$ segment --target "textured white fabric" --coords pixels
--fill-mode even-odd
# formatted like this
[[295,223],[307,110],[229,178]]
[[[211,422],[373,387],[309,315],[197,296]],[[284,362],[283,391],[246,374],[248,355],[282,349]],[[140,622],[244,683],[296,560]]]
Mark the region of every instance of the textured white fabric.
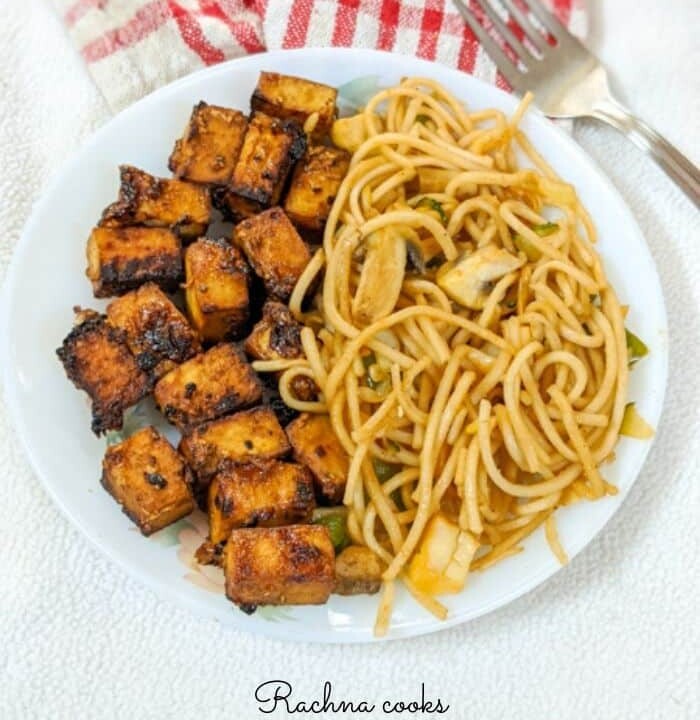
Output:
[[[471,67],[469,47],[474,51],[473,74],[489,82],[496,82],[496,66],[473,37],[463,46],[465,26],[452,0],[350,0],[341,3],[333,0],[147,0],[51,0],[57,12],[63,19],[74,44],[88,62],[89,71],[111,109],[118,112],[140,97],[177,78],[216,62],[267,49],[337,46],[376,48],[438,61],[462,69]],[[574,34],[584,38],[586,30],[585,0],[544,0],[557,8]],[[436,26],[440,28],[439,41],[433,46]]]
[[[289,644],[226,630],[163,601],[98,553],[58,512],[29,468],[2,407],[0,411],[0,653],[0,717],[6,720],[37,718],[242,718],[260,717],[252,700],[254,688],[265,679],[284,678],[293,683],[298,698],[319,698],[324,679],[332,680],[336,697],[361,699],[414,698],[425,681],[427,696],[439,696],[452,707],[443,717],[463,720],[700,718],[699,608],[700,408],[700,219],[696,210],[636,149],[608,129],[580,124],[575,134],[621,190],[643,228],[660,271],[670,315],[672,361],[666,408],[654,451],[623,508],[597,540],[553,580],[505,608],[468,625],[429,637],[372,647]],[[32,204],[51,175],[108,112],[57,18],[42,0],[1,0],[0,49],[0,228],[0,280]],[[700,5],[689,0],[595,0],[590,17],[591,43],[612,66],[629,103],[700,163],[700,46],[697,41]]]

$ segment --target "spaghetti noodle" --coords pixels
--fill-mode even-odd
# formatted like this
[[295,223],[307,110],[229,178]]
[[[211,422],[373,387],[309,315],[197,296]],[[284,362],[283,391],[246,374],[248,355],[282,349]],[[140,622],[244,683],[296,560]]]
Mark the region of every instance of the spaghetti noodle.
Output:
[[[334,430],[351,459],[344,500],[352,541],[371,548],[386,566],[376,633],[386,632],[396,580],[403,578],[414,597],[442,618],[446,608],[414,584],[408,571],[432,517],[444,513],[479,549],[470,561],[470,570],[483,569],[521,550],[520,542],[542,524],[553,552],[563,562],[567,561],[554,524],[554,510],[563,505],[616,492],[601,476],[599,466],[612,456],[624,413],[628,372],[623,312],[594,249],[595,231],[573,188],[559,179],[517,126],[531,99],[526,96],[511,119],[496,109],[471,112],[432,79],[409,78],[371,98],[362,114],[364,134],[330,213],[322,245],[291,295],[290,311],[306,325],[301,335],[306,358],[278,364],[256,363],[258,371],[282,371],[280,383],[283,400],[301,411],[328,413]],[[292,379],[300,374],[313,378],[321,392],[317,403],[295,399]],[[320,273],[324,281],[312,292]]]

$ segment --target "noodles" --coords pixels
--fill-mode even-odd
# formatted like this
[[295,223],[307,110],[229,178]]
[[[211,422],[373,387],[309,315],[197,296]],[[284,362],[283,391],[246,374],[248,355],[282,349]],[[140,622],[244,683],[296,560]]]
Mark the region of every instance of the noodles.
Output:
[[[554,512],[560,506],[617,492],[602,476],[600,465],[612,456],[624,412],[628,376],[623,312],[594,249],[595,231],[572,186],[560,180],[517,126],[532,98],[526,97],[510,120],[497,110],[471,112],[434,81],[410,77],[371,99],[362,114],[366,138],[356,151],[328,218],[322,245],[299,280],[290,300],[291,313],[306,325],[301,335],[305,359],[255,364],[257,370],[281,372],[280,388],[285,402],[299,411],[328,413],[336,435],[350,457],[344,500],[352,542],[367,545],[384,564],[384,581],[375,632],[387,632],[397,579],[402,581],[417,601],[441,618],[447,612],[415,568],[438,513],[457,538],[450,569],[482,570],[522,550],[521,541],[542,525],[553,553],[564,564],[568,559],[557,534]],[[384,304],[389,287],[398,291],[394,306],[370,318],[352,315],[358,290],[371,287]],[[385,274],[372,246],[376,239],[408,248],[407,268],[387,265]],[[315,401],[297,399],[292,391],[297,376],[312,377],[321,392]],[[376,472],[377,462],[396,469],[389,479]]]
[[394,595],[394,581],[389,581],[384,584],[376,619],[374,633],[377,637],[381,637],[385,635],[389,626]]
[[545,522],[545,535],[552,551],[562,565],[568,564],[568,556],[561,546],[556,527],[554,515],[549,515]]

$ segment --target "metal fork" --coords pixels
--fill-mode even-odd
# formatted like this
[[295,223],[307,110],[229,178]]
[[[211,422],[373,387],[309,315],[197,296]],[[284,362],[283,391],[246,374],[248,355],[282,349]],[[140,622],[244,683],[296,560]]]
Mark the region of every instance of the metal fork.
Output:
[[[521,0],[528,12],[523,11],[514,0],[498,0],[523,32],[529,43],[519,41],[489,0],[471,0],[469,6],[478,6],[490,21],[494,29],[510,47],[517,57],[517,65],[509,58],[489,32],[481,24],[468,5],[461,0],[452,0],[458,10],[515,91],[520,94],[533,91],[537,106],[548,116],[554,118],[592,117],[607,123],[620,131],[654,159],[657,163],[696,205],[700,208],[700,170],[676,148],[651,127],[635,116],[611,95],[606,67],[545,8],[536,0]],[[557,44],[551,46],[540,29],[542,28],[553,37]]]

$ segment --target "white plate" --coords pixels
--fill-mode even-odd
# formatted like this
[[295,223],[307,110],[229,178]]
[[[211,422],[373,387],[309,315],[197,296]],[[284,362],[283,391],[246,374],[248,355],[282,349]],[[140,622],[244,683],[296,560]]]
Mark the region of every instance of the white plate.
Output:
[[[401,56],[362,50],[312,49],[255,55],[206,69],[163,88],[121,113],[92,136],[52,183],[35,207],[15,252],[7,278],[4,307],[4,381],[9,408],[32,465],[59,507],[100,549],[161,594],[223,624],[279,637],[334,642],[371,641],[377,597],[333,598],[326,606],[261,609],[249,618],[224,599],[216,571],[207,569],[211,578],[185,565],[205,530],[201,517],[184,521],[145,540],[98,484],[105,441],[92,436],[87,400],[67,380],[54,352],[72,324],[72,306],[103,308],[105,304],[94,299],[84,273],[86,240],[103,207],[115,198],[118,186],[117,164],[129,162],[155,174],[168,175],[167,160],[175,139],[180,135],[193,105],[200,100],[245,109],[260,70],[282,71],[338,86],[362,75],[379,75],[379,84],[394,84],[404,75],[425,75],[439,80],[473,108],[498,107],[509,113],[517,105],[514,98],[469,76],[435,64]],[[522,127],[557,171],[577,188],[600,233],[600,248],[608,273],[623,302],[631,306],[628,325],[647,342],[652,352],[632,371],[630,398],[637,401],[640,412],[653,426],[659,422],[666,380],[668,344],[664,304],[658,276],[638,226],[616,190],[581,149],[567,136],[537,112],[529,112]],[[470,579],[468,588],[460,595],[445,598],[450,617],[441,624],[404,593],[399,593],[389,636],[395,638],[427,633],[472,619],[509,602],[544,581],[559,569],[539,530],[525,542],[525,551]],[[622,503],[649,452],[650,443],[621,439],[615,464],[606,468],[605,475],[621,489],[619,495],[594,503],[578,504],[558,512],[562,542],[571,557],[577,554],[598,532]]]

